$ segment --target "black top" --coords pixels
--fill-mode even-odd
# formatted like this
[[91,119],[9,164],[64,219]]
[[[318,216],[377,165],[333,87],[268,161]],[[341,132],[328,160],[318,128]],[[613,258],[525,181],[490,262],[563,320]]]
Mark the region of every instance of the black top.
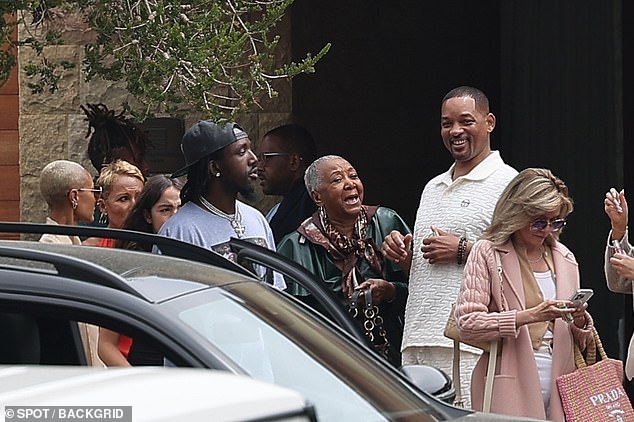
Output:
[[276,245],[280,242],[284,236],[296,230],[302,222],[313,214],[317,208],[314,202],[309,195],[301,178],[294,183],[290,192],[284,197],[270,223]]

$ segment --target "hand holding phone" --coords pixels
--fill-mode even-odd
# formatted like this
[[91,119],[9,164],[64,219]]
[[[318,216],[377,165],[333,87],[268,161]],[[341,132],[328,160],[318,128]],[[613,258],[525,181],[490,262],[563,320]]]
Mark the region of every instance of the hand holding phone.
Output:
[[[573,304],[576,309],[585,303],[592,297],[593,293],[593,289],[578,289],[569,299]],[[574,320],[572,313],[567,313],[562,316],[562,319],[567,322],[572,323]]]
[[573,302],[575,307],[579,307],[580,306],[591,298],[593,294],[593,290],[591,289],[578,289],[576,293],[571,296],[569,300]]

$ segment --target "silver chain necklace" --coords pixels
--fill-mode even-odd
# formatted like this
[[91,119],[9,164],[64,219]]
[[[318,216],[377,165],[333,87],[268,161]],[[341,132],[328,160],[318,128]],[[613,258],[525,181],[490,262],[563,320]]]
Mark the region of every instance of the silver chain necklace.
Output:
[[236,234],[239,239],[243,238],[245,233],[245,227],[242,223],[241,215],[236,202],[235,208],[236,212],[233,214],[228,214],[222,211],[213,205],[207,200],[203,196],[199,196],[200,203],[210,212],[225,219],[229,221]]

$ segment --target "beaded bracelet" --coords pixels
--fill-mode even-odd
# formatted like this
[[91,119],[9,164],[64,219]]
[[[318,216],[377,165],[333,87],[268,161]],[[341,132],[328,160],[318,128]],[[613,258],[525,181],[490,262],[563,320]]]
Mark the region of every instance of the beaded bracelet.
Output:
[[465,237],[461,237],[459,240],[457,252],[457,263],[458,265],[462,265],[465,260],[466,250],[467,239]]

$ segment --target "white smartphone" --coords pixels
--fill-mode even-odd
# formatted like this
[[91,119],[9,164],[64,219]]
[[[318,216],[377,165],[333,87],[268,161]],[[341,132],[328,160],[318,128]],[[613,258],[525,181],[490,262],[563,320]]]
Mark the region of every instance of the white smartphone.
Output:
[[[579,307],[580,306],[591,298],[593,294],[593,289],[578,289],[568,300],[572,301],[575,307]],[[563,320],[571,324],[574,320],[571,313],[567,313],[562,316]]]
[[575,294],[572,295],[569,300],[573,302],[575,305],[575,307],[578,307],[589,300],[592,296],[593,294],[593,290],[591,289],[578,289]]

